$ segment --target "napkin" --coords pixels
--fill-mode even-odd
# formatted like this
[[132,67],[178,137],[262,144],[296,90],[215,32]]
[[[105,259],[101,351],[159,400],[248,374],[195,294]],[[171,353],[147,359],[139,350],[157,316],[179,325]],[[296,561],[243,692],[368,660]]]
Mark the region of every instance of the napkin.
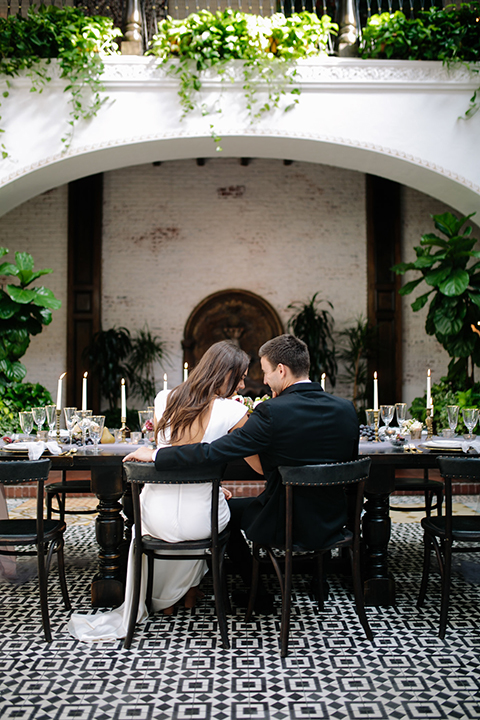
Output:
[[35,442],[24,442],[15,444],[15,449],[22,450],[28,450],[29,460],[38,460],[47,448],[52,455],[58,455],[62,452],[62,448],[58,445],[57,441],[37,441]]

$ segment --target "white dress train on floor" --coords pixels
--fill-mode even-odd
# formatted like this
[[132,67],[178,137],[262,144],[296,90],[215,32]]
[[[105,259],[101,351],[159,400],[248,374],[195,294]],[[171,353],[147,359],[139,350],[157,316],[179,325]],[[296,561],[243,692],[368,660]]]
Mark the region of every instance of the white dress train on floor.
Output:
[[[141,494],[142,532],[170,542],[199,539],[210,536],[211,483],[187,485],[164,485],[146,484]],[[124,604],[109,612],[90,615],[72,614],[68,624],[70,634],[83,641],[117,640],[125,637],[127,629],[133,591],[133,541],[129,550]],[[152,611],[157,611],[172,606],[182,598],[190,588],[199,584],[207,569],[206,562],[202,559],[177,561],[167,560],[155,560],[152,600]],[[244,405],[232,399],[215,399],[207,428],[201,441],[210,443],[229,432],[247,412]],[[142,558],[142,581],[137,622],[144,622],[148,616],[145,601],[146,593],[147,557]],[[219,530],[223,530],[229,522],[230,512],[224,494],[219,490]],[[169,391],[161,391],[155,401],[155,413],[158,418],[162,416]],[[159,443],[160,447],[169,443]]]

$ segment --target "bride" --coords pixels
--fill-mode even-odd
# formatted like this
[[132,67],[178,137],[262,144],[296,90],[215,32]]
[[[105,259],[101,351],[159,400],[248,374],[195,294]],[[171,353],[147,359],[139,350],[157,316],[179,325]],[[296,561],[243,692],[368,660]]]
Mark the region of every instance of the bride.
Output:
[[[230,398],[239,390],[244,388],[244,379],[248,370],[249,358],[239,347],[227,341],[221,341],[210,347],[184,383],[172,390],[159,392],[155,401],[155,434],[158,447],[213,441],[245,423],[247,419],[246,406]],[[168,485],[146,484],[140,496],[143,532],[170,542],[199,539],[210,536],[211,483],[200,484]],[[198,586],[207,569],[204,559],[175,561],[155,559],[152,610],[171,614],[175,604],[183,598],[187,607],[193,607],[200,593]],[[75,638],[85,641],[122,639],[126,634],[133,590],[133,541],[129,551],[125,597],[125,601],[120,607],[109,612],[90,615],[72,614],[67,629]],[[148,616],[145,603],[147,559],[143,556],[142,583],[137,622],[144,622]],[[230,513],[226,498],[227,491],[219,492],[219,532],[225,528],[230,518]],[[256,470],[261,472],[258,456],[246,459]]]

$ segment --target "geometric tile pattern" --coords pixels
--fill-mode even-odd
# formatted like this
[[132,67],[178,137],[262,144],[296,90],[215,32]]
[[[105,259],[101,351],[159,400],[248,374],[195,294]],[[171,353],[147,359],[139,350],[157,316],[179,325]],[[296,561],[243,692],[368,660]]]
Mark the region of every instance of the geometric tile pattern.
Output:
[[[205,579],[206,598],[191,612],[179,607],[172,616],[154,615],[136,631],[130,650],[124,650],[121,642],[88,644],[75,641],[66,632],[67,617],[56,581],[51,583],[50,606],[53,640],[49,646],[43,641],[35,575],[29,566],[22,568],[20,584],[0,583],[0,720],[338,720],[480,718],[480,587],[455,574],[446,639],[438,639],[439,577],[433,576],[423,612],[415,610],[422,562],[421,531],[417,523],[393,524],[388,565],[397,582],[397,606],[390,608],[366,608],[375,639],[368,643],[356,617],[348,577],[329,575],[330,595],[321,614],[308,593],[308,577],[294,576],[294,599],[289,657],[279,657],[278,642],[280,601],[277,594],[275,615],[255,617],[252,623],[245,625],[242,609],[234,609],[229,621],[232,650],[220,648],[209,577]],[[96,569],[96,546],[93,523],[69,526],[66,536],[67,581],[74,611],[91,612],[89,586]],[[267,579],[273,593],[278,591],[274,577]]]

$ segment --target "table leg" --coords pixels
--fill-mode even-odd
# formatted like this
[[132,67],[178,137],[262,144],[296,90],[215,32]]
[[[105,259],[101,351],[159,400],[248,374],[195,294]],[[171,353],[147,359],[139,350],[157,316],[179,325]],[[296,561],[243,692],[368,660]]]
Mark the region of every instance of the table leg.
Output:
[[365,548],[365,580],[364,584],[365,604],[369,606],[376,606],[387,607],[395,604],[395,582],[388,570],[388,544],[390,537],[391,523],[389,515],[389,496],[394,487],[394,470],[390,473],[386,469],[372,467],[368,488],[373,492],[365,492],[366,502],[362,525]]
[[98,514],[96,521],[96,536],[99,547],[99,571],[92,581],[91,595],[93,607],[107,607],[118,606],[123,602],[124,594],[124,569],[122,565],[122,548],[124,528],[124,522],[121,513],[122,506],[119,501],[124,493],[123,468],[112,466],[92,468],[91,474],[92,480],[92,489],[99,499]]

